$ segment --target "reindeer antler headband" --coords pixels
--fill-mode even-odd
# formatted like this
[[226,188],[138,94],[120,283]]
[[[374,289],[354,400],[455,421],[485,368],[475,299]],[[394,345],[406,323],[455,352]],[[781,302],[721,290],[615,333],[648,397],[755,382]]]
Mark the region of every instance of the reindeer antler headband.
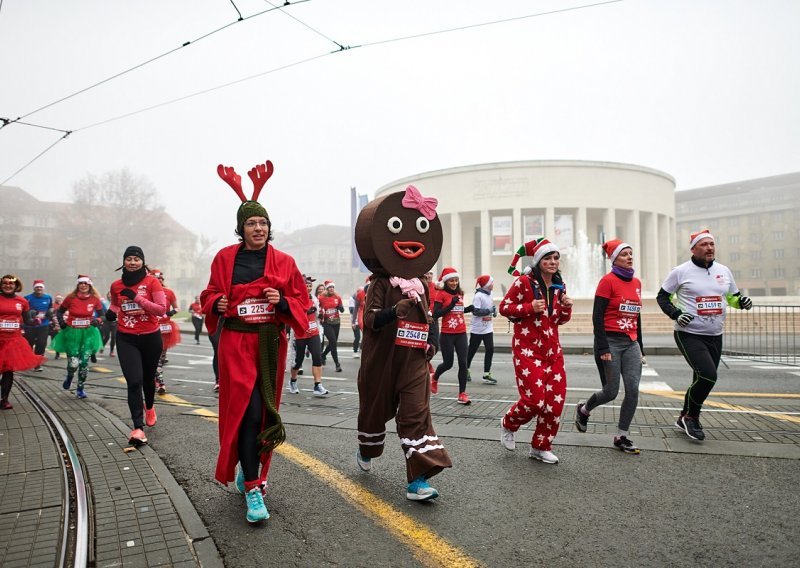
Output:
[[269,217],[266,210],[257,200],[265,184],[272,175],[274,171],[274,167],[271,161],[267,160],[264,164],[259,164],[248,171],[248,175],[253,183],[254,189],[251,200],[247,200],[242,188],[240,175],[236,173],[234,167],[227,167],[221,164],[217,165],[217,172],[220,178],[226,182],[234,191],[242,202],[237,212],[237,226],[240,232],[244,223],[248,218],[257,216],[264,217],[269,221]]

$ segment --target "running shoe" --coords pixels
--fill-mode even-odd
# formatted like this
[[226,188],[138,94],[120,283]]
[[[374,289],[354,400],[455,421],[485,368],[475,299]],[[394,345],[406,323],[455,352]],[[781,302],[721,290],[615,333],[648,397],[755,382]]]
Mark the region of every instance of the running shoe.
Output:
[[90,361],[93,363],[97,363],[97,358],[95,354],[92,354],[90,357]]
[[234,487],[237,493],[244,494],[245,492],[245,483],[244,474],[242,469],[240,463],[237,462],[236,467],[236,473],[235,478]]
[[37,366],[32,370],[35,372],[43,372],[43,369],[41,365]]
[[313,394],[316,396],[324,396],[328,394],[330,392],[320,383],[315,383],[313,390]]
[[60,353],[55,353],[54,359],[56,360],[60,359]]
[[511,451],[515,451],[515,432],[508,429],[503,426],[503,418],[501,418],[500,423],[501,429],[501,433],[500,440],[502,444],[507,450]]
[[143,430],[138,427],[130,432],[129,437],[129,444],[138,447],[147,444],[147,438]]
[[164,394],[167,392],[164,381],[160,381],[158,382],[157,383],[157,387],[156,392],[159,394]]
[[359,359],[361,357],[360,352],[354,352],[353,354],[353,358],[355,359]]
[[148,427],[154,427],[157,421],[157,417],[155,407],[154,405],[150,410],[145,407],[145,422]]
[[615,436],[614,438],[613,445],[625,453],[633,454],[637,455],[640,454],[640,449],[633,444],[626,436]]
[[216,381],[213,388],[213,392],[218,392],[219,390],[219,383],[217,382]]
[[458,395],[457,402],[458,403],[463,405],[467,405],[471,404],[471,401],[468,396],[466,392],[463,392]]
[[255,523],[269,519],[270,515],[265,505],[261,488],[257,487],[246,493],[247,513],[246,517],[248,522]]
[[337,363],[335,370],[337,372],[342,372],[342,367],[338,364]]
[[406,497],[410,500],[421,501],[433,499],[439,496],[438,491],[429,485],[424,477],[420,476],[408,484]]
[[62,384],[62,388],[65,390],[69,390],[74,375],[67,374],[66,378]]
[[110,357],[114,358],[115,357],[117,356],[115,354],[112,350],[110,353]]
[[497,380],[493,378],[491,372],[490,372],[483,374],[482,379],[485,384],[495,385],[497,384]]
[[88,396],[83,388],[79,388],[76,390],[76,394],[77,398],[82,399],[88,398]]
[[0,399],[0,409],[5,410],[13,409],[13,405],[6,399],[2,399],[1,401]]
[[290,382],[289,389],[290,393],[294,394],[298,394],[300,392],[296,380],[291,380]]
[[359,467],[362,471],[367,472],[371,471],[371,458],[366,458],[362,457],[358,449],[356,455],[356,460]]
[[676,421],[676,426],[684,431],[689,438],[699,441],[703,441],[705,439],[705,435],[701,425],[699,419],[695,419],[686,415],[680,415]]
[[531,448],[529,455],[530,458],[538,460],[548,464],[557,464],[559,461],[558,457],[551,451],[545,450],[540,450],[533,448]]
[[437,394],[438,392],[438,381],[432,378],[431,379],[431,384],[430,382],[431,388],[431,394]]
[[575,418],[575,423],[578,431],[584,433],[587,431],[587,428],[589,416],[583,413],[582,410],[585,406],[585,401],[581,401],[577,404]]

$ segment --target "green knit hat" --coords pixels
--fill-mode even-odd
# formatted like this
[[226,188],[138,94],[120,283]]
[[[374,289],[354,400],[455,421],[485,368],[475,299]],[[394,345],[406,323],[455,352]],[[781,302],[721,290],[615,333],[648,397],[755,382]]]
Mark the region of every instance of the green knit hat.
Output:
[[242,202],[237,211],[237,230],[239,234],[243,235],[243,225],[248,218],[255,217],[264,217],[271,224],[267,211],[257,200],[263,187],[274,171],[272,162],[268,160],[263,164],[258,164],[247,173],[255,187],[252,197],[249,201],[245,196],[241,186],[241,177],[235,171],[233,167],[226,167],[221,164],[217,167],[218,176],[231,187],[239,197]]
[[237,210],[237,230],[240,235],[243,234],[243,226],[246,220],[252,217],[265,217],[271,226],[271,222],[268,214],[265,208],[257,201],[248,200],[243,202]]

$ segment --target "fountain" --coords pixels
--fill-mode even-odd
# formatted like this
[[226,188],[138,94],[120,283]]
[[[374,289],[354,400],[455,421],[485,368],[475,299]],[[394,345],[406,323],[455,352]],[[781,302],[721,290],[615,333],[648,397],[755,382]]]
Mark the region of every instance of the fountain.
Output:
[[607,271],[605,257],[601,245],[590,243],[587,235],[582,231],[578,231],[576,244],[561,251],[561,264],[560,269],[569,295],[574,298],[593,298],[598,281]]

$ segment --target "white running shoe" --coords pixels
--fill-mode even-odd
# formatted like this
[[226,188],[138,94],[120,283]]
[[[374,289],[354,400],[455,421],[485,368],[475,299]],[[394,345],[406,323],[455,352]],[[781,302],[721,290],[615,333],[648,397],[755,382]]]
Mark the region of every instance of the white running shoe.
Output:
[[507,450],[511,451],[515,451],[515,432],[507,429],[503,426],[503,420],[501,417],[500,423],[501,429],[501,433],[500,440],[502,444]]
[[296,380],[290,380],[289,391],[293,394],[297,394],[300,392]]
[[538,460],[548,464],[557,464],[559,461],[558,457],[551,451],[545,450],[538,450],[534,448],[531,448],[529,456],[530,458]]
[[357,463],[360,469],[365,472],[369,472],[371,469],[371,458],[366,458],[362,457],[359,450],[357,450],[356,457]]
[[353,357],[355,359],[359,359],[361,357],[360,352],[354,352]]
[[320,383],[315,383],[313,390],[313,394],[316,396],[323,396],[327,395],[329,391]]

